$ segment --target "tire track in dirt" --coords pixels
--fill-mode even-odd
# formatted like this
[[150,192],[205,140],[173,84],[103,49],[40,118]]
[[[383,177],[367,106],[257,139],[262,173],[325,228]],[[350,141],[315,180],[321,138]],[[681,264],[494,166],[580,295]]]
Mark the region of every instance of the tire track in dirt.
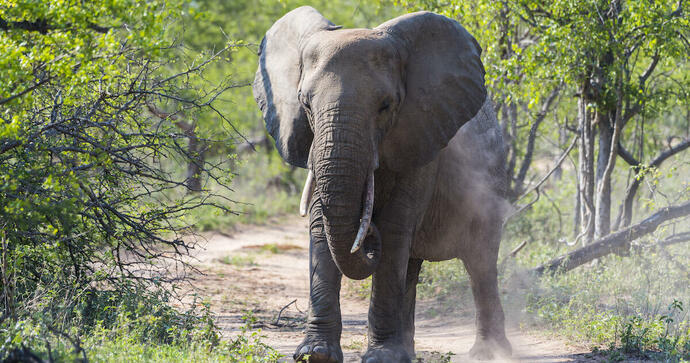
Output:
[[[263,341],[286,356],[285,360],[290,362],[294,349],[302,340],[302,332],[308,306],[308,232],[306,219],[289,217],[280,221],[275,221],[264,226],[243,226],[230,235],[216,233],[206,235],[195,254],[195,264],[203,274],[195,274],[192,286],[199,296],[209,301],[225,337],[237,334],[245,323],[243,317],[247,311],[252,311],[256,320],[253,327],[262,329]],[[475,329],[472,314],[459,314],[454,317],[428,317],[429,307],[433,306],[433,301],[418,302],[415,340],[418,360],[425,362],[439,362],[450,355],[451,362],[472,362],[467,353],[474,342]],[[513,358],[509,361],[520,362],[572,362],[593,361],[585,357],[585,350],[566,345],[562,340],[525,333],[516,328],[509,328],[508,337],[513,346]],[[343,334],[341,342],[346,362],[359,362],[361,354],[366,350],[367,312],[369,302],[347,293],[348,289],[344,288],[341,294],[341,308],[343,315]],[[280,321],[276,320],[280,312]]]

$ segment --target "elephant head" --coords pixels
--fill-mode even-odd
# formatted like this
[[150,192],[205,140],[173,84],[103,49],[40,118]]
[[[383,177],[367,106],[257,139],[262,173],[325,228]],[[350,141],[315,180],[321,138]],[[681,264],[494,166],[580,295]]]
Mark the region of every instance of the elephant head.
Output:
[[[313,176],[313,191],[323,218],[324,230],[333,259],[342,273],[350,278],[361,279],[373,274],[380,251],[380,242],[375,226],[369,228],[374,194],[374,171],[379,165],[393,172],[402,173],[430,162],[464,124],[476,114],[485,100],[484,71],[480,58],[481,49],[474,38],[454,20],[428,12],[407,14],[382,24],[374,29],[340,29],[311,7],[300,7],[283,16],[266,33],[259,50],[259,66],[253,86],[254,96],[263,114],[267,129],[275,140],[278,152],[290,164],[309,169]],[[366,237],[363,248],[359,249],[359,242]]]

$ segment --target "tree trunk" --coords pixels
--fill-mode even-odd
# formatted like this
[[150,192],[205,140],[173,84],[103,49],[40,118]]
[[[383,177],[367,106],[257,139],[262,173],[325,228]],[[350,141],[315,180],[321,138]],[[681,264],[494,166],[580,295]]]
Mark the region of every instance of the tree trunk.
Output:
[[0,247],[2,250],[0,254],[0,280],[2,283],[2,302],[3,308],[2,315],[0,315],[0,321],[3,321],[4,319],[14,315],[13,307],[14,305],[14,298],[13,283],[14,279],[12,277],[13,271],[10,271],[9,266],[8,255],[9,249],[5,231],[0,231]]
[[190,193],[198,192],[202,190],[201,179],[201,165],[203,165],[205,152],[203,144],[198,138],[196,134],[196,123],[189,123],[182,121],[176,121],[175,125],[180,128],[188,139],[187,158],[188,156],[187,173],[185,184]]
[[573,219],[573,238],[576,239],[580,232],[579,231],[581,223],[581,195],[579,192],[580,188],[579,181],[577,181],[577,189],[575,195],[575,207]]
[[187,166],[187,173],[185,183],[189,192],[198,192],[202,190],[201,181],[201,167],[205,160],[205,144],[199,140],[196,134],[196,122],[189,123],[181,120],[178,114],[173,114],[162,111],[152,104],[147,102],[146,105],[148,109],[152,114],[161,119],[169,119],[179,128],[180,128],[188,139],[188,146],[186,155],[189,159]]
[[[564,126],[563,127],[559,127],[559,148],[561,148],[566,144],[569,137],[568,132],[564,124]],[[562,178],[563,171],[561,166],[559,166],[554,173],[554,180],[559,182]],[[567,124],[567,121],[564,123]],[[554,115],[555,117],[555,112]]]
[[514,179],[514,183],[513,192],[516,196],[521,195],[524,191],[524,185],[528,170],[531,167],[537,140],[537,134],[539,127],[546,117],[550,109],[552,104],[557,97],[560,91],[560,86],[553,89],[551,93],[542,105],[540,110],[537,114],[535,119],[531,126],[529,131],[526,149],[520,168],[517,175]]
[[204,162],[204,152],[202,143],[196,135],[194,129],[192,129],[188,134],[188,138],[189,142],[188,147],[188,151],[190,159],[188,163],[186,184],[189,191],[194,192],[198,192],[202,190],[201,179],[201,166]]
[[593,157],[594,153],[593,134],[593,130],[586,105],[587,101],[585,97],[585,91],[583,86],[578,103],[578,122],[580,130],[579,154],[578,167],[580,203],[580,232],[578,237],[582,238],[584,246],[593,239],[595,211],[593,202],[594,190],[594,174]]
[[609,114],[605,112],[597,112],[595,117],[599,132],[598,134],[599,138],[598,142],[599,148],[597,157],[596,180],[596,192],[594,238],[599,238],[610,233],[611,188],[611,180],[610,176],[607,177],[606,172],[612,147],[613,131],[612,120]]

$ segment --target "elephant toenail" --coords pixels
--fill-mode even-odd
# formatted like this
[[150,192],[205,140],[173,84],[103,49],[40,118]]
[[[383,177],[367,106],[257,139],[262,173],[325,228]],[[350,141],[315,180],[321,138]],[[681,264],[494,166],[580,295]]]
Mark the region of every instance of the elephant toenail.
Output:
[[328,351],[326,347],[320,346],[316,346],[313,350],[314,353],[322,354],[323,355],[327,355],[328,353]]

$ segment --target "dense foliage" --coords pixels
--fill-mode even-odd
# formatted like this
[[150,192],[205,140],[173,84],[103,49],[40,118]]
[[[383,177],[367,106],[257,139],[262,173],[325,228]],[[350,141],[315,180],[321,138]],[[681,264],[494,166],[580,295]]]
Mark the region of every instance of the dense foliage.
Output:
[[217,157],[211,164],[187,147],[193,140],[178,125],[185,118],[213,111],[214,100],[232,86],[227,79],[205,80],[207,65],[223,60],[232,48],[228,45],[212,53],[190,53],[169,34],[169,25],[183,14],[183,2],[124,0],[106,2],[34,1],[28,2],[6,1],[0,2],[0,171],[0,233],[1,250],[0,356],[23,354],[22,347],[36,348],[50,355],[50,344],[70,343],[74,354],[84,354],[80,338],[94,329],[109,329],[129,319],[144,330],[139,334],[153,342],[169,343],[199,329],[206,341],[217,333],[193,312],[182,314],[164,303],[172,297],[167,284],[183,277],[186,266],[181,257],[195,246],[193,239],[183,238],[191,225],[183,218],[188,211],[206,205],[230,211],[228,199],[208,192],[190,193],[189,176],[179,171],[184,164],[196,163],[197,171],[219,186],[229,183],[227,157]]

